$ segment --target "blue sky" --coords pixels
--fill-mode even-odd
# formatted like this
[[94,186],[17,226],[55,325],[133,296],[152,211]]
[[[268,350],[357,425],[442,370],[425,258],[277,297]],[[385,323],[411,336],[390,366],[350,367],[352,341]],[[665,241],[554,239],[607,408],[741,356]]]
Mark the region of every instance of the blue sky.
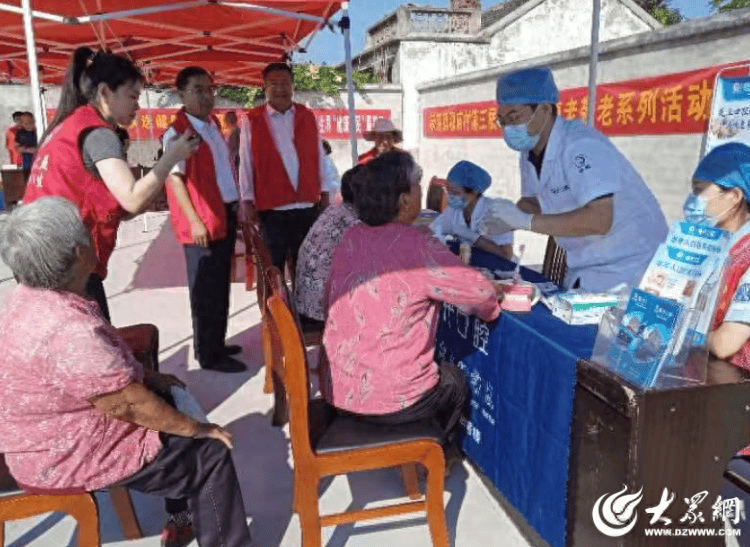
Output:
[[[352,49],[354,56],[363,49],[366,29],[383,17],[390,13],[407,0],[353,0],[350,4],[350,14],[352,21]],[[326,63],[330,65],[337,64],[344,61],[343,44],[343,39],[340,33],[333,33],[324,29],[314,39],[308,54],[295,56],[294,60],[298,62],[305,62]],[[688,18],[704,17],[710,14],[707,0],[672,0],[671,5],[679,10]],[[415,0],[419,5],[448,6],[450,0]],[[494,0],[482,0],[484,9],[496,4]]]

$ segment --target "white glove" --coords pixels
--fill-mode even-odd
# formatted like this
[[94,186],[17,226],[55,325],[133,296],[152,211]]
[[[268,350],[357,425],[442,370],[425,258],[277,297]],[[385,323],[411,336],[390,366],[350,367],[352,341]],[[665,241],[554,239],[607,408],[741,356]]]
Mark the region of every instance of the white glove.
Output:
[[452,233],[463,241],[465,241],[473,245],[480,236],[480,234],[470,229],[469,227],[462,223],[458,223],[458,226],[453,227]]
[[504,199],[494,199],[490,206],[488,215],[483,220],[480,226],[480,230],[484,233],[492,235],[499,235],[515,229],[522,229],[529,230],[531,227],[531,222],[533,215],[522,211],[511,201]]

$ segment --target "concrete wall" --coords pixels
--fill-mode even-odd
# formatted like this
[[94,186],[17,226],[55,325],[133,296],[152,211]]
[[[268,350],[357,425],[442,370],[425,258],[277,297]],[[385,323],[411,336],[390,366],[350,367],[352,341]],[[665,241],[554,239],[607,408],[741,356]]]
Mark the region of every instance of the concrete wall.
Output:
[[[485,30],[483,34],[491,36],[489,52],[490,66],[505,64],[567,50],[590,44],[592,15],[591,14],[592,4],[590,0],[545,0],[530,2],[520,8],[519,11],[528,10],[525,14],[509,23],[502,20]],[[620,0],[603,0],[602,5],[600,35],[602,41],[612,40],[651,30],[661,26],[641,11],[637,12]]]
[[32,111],[33,107],[28,86],[10,84],[1,86],[0,95],[3,98],[0,101],[0,123],[2,146],[0,150],[0,165],[8,164],[10,161],[9,155],[5,147],[5,129],[13,124],[12,117],[12,113],[16,111]]
[[[393,85],[366,85],[355,92],[355,108],[360,109],[389,109],[393,120],[398,128],[403,125],[401,87]],[[30,91],[28,86],[14,85],[4,85],[0,87],[3,99],[0,109],[0,120],[9,120],[2,128],[9,126],[12,112],[18,110],[28,110],[32,108],[30,100]],[[329,96],[318,93],[306,92],[299,92],[294,96],[296,100],[312,108],[348,108],[347,93],[343,89],[338,96]],[[173,90],[149,90],[142,92],[139,103],[141,108],[177,108],[181,106],[179,98]],[[151,166],[155,161],[159,146],[157,142],[145,141],[134,141],[131,146],[127,159],[134,164]],[[341,174],[351,166],[351,147],[348,140],[330,140],[333,150],[333,158]],[[45,93],[45,103],[48,108],[56,108],[59,102],[60,88],[50,88]],[[240,108],[243,106],[221,98],[216,99],[216,108]],[[358,153],[369,149],[372,144],[362,140],[358,140]],[[0,151],[3,164],[9,162],[4,145]]]
[[[389,84],[363,86],[355,92],[355,109],[389,109],[391,113],[391,119],[397,127],[402,127],[403,120],[401,105],[401,86]],[[302,103],[311,108],[348,108],[348,96],[345,90],[341,90],[338,96],[329,96],[318,93],[306,92],[296,92],[295,100]],[[351,148],[349,139],[328,139],[332,149],[332,157],[340,174],[352,167]],[[359,155],[372,147],[372,143],[359,139],[357,143],[357,151]]]
[[[750,10],[742,10],[605,43],[602,47],[598,82],[613,82],[679,72],[750,59]],[[690,184],[690,178],[699,158],[703,134],[683,135],[616,137],[611,140],[634,164],[655,194],[670,221],[681,217],[681,208]],[[586,86],[588,76],[588,47],[507,65],[422,86],[419,90],[421,108],[494,99],[496,77],[503,72],[531,66],[551,66],[559,89]],[[420,142],[420,160],[425,169],[426,179],[435,174],[444,175],[453,163],[461,159],[474,161],[488,169],[494,180],[490,195],[518,198],[520,191],[520,179],[517,154],[509,149],[501,139],[435,139],[422,136]]]
[[402,41],[398,55],[399,78],[403,89],[403,118],[404,146],[408,149],[414,149],[418,147],[421,129],[420,120],[419,97],[416,86],[428,81],[442,79],[488,67],[487,66],[487,45],[474,43],[426,41]]

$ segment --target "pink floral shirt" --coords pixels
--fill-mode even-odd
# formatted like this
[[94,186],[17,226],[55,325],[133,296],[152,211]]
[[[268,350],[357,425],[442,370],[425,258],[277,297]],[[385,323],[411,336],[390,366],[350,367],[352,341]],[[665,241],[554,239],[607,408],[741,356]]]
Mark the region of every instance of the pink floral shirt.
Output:
[[493,286],[481,274],[463,265],[454,254],[430,234],[407,225],[392,223],[374,228],[359,223],[348,230],[334,253],[326,295],[328,314],[323,340],[330,365],[330,377],[324,386],[324,397],[336,407],[359,414],[384,414],[397,411],[412,405],[438,382],[439,372],[433,357],[440,302],[449,302],[487,321],[496,319],[500,310]]
[[143,381],[143,370],[114,328],[102,318],[95,303],[71,293],[29,288],[20,284],[9,297],[0,314],[0,446],[12,475],[22,487],[39,490],[96,490],[118,482],[130,476],[154,459],[161,448],[158,433],[111,417],[92,406],[87,400],[91,397],[120,390],[129,384]]

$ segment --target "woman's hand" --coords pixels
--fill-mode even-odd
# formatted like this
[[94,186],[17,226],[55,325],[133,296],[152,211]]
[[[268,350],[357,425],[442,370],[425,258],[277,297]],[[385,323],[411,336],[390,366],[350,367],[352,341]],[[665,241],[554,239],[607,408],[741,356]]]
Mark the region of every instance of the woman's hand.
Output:
[[211,438],[216,439],[224,443],[229,449],[233,449],[233,437],[231,433],[219,425],[208,423],[199,423],[193,438]]
[[201,138],[193,129],[188,129],[180,136],[170,140],[165,155],[168,156],[168,163],[172,166],[180,162],[185,160],[196,152],[201,142]]

